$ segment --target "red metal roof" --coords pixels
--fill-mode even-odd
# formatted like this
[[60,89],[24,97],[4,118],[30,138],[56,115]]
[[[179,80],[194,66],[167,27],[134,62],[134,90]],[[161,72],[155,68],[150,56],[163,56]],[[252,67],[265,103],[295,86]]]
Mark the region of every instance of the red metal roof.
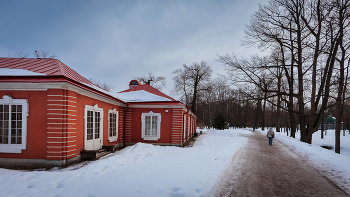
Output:
[[91,85],[95,85],[94,84],[85,78],[69,67],[60,61],[56,59],[44,59],[22,58],[0,58],[0,68],[16,69],[20,69],[27,70],[38,73],[42,73],[47,75],[50,76],[64,76],[75,81]]
[[177,101],[176,100],[170,97],[156,89],[151,86],[147,84],[144,84],[134,87],[131,88],[120,92],[120,93],[124,92],[128,92],[137,91],[143,90],[156,95],[167,98],[173,101]]

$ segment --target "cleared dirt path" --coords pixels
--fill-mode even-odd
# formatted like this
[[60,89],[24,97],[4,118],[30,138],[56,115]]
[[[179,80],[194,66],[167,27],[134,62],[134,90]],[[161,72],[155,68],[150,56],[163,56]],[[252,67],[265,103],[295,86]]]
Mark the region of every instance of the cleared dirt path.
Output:
[[327,196],[334,197],[349,196],[323,176],[315,169],[299,159],[296,155],[287,150],[282,143],[280,143],[274,139],[272,147],[268,145],[268,138],[259,132],[254,132],[254,135],[247,135],[249,140],[246,146],[237,152],[232,161],[229,168],[225,173],[225,175],[217,185],[215,191],[212,191],[213,196],[250,196],[254,197],[263,196],[312,196]]

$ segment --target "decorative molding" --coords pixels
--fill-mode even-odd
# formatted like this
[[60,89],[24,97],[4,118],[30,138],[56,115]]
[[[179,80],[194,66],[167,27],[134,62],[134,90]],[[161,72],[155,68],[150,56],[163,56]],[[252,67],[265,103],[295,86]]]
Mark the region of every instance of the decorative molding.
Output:
[[[24,82],[0,82],[0,90],[31,90],[42,91],[46,91],[49,89],[59,89],[70,90],[75,92],[81,95],[89,97],[98,100],[111,104],[118,106],[125,107],[126,107],[126,104],[113,100],[89,91],[66,82],[40,82],[36,83]],[[64,96],[62,95],[47,95],[50,96]],[[71,96],[67,96],[65,97],[69,97]]]

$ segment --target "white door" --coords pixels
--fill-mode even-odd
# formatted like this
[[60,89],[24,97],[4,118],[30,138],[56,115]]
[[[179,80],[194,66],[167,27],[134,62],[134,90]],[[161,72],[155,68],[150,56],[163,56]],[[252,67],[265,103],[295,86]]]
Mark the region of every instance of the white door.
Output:
[[85,150],[97,150],[101,148],[102,148],[102,119],[103,114],[104,113],[99,110],[90,109],[86,109],[85,114],[86,114],[85,119]]

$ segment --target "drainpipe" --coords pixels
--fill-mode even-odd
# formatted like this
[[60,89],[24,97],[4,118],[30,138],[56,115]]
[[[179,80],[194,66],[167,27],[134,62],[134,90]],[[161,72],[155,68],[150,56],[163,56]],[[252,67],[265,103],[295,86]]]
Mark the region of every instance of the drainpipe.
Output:
[[126,125],[125,127],[126,123],[126,112],[127,112],[129,107],[129,103],[127,102],[126,104],[127,106],[123,116],[123,147],[125,147],[125,129]]

